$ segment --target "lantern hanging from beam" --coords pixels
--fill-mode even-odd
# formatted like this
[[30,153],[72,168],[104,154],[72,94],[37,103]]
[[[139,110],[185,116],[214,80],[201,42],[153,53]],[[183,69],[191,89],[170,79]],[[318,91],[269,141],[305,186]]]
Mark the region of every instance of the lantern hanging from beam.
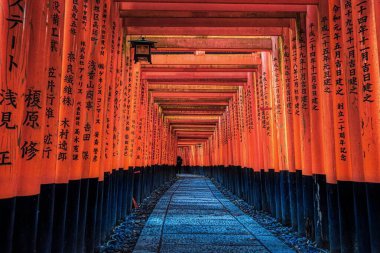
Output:
[[132,40],[130,41],[132,46],[134,49],[134,60],[136,64],[139,61],[146,61],[150,63],[151,65],[151,48],[155,48],[155,43],[158,43],[156,42],[147,40],[143,37],[141,37],[141,39],[136,40]]

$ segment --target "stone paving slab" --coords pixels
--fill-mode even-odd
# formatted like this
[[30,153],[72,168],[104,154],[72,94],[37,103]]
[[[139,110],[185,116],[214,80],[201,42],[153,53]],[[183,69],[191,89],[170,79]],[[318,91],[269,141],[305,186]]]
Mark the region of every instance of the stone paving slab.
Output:
[[256,246],[261,244],[253,235],[249,234],[240,235],[240,234],[235,235],[213,234],[163,234],[162,240],[167,244],[188,244],[197,245],[201,244],[225,246]]
[[168,225],[164,227],[163,233],[168,234],[228,234],[248,235],[251,233],[244,228],[245,227],[237,226],[239,227],[233,226],[204,226],[184,225]]
[[146,223],[133,252],[139,253],[158,252],[187,252],[191,253],[202,252],[254,252],[258,253],[277,252],[289,253],[295,251],[290,248],[250,217],[242,212],[239,208],[223,196],[223,195],[212,183],[209,179],[201,176],[185,175],[181,175],[179,180],[170,188],[160,200]]
[[163,244],[163,245],[160,251],[162,253],[190,253],[207,252],[220,253],[218,252],[239,253],[268,253],[269,251],[263,246],[230,246],[208,245],[198,245],[195,247],[189,247],[189,244],[181,245]]

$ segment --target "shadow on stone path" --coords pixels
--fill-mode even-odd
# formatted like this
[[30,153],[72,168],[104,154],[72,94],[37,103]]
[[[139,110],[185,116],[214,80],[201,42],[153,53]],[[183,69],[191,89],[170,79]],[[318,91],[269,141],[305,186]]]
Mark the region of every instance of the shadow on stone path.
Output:
[[179,180],[162,196],[146,223],[134,249],[135,253],[146,252],[222,252],[295,252],[272,234],[243,212],[223,195],[214,185],[209,179],[201,176],[189,175],[180,175]]

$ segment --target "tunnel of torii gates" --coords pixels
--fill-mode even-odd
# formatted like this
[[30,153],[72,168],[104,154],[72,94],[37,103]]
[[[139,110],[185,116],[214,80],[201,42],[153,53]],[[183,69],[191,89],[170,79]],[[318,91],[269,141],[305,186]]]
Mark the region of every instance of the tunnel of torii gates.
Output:
[[[333,252],[380,252],[380,79],[379,74],[380,0],[212,0],[208,1],[142,0],[116,2],[109,0],[1,0],[0,5],[0,84],[1,126],[0,145],[0,252],[91,252],[108,236],[113,227],[156,188],[174,177],[177,155],[182,157],[185,168],[203,173],[214,178],[257,209],[267,211],[283,223]],[[134,50],[128,41],[142,36],[157,42],[152,52],[152,64],[133,61]]]

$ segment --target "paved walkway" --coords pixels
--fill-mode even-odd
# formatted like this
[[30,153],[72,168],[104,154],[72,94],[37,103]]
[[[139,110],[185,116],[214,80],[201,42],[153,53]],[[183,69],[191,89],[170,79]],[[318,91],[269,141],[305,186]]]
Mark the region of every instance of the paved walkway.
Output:
[[138,253],[143,252],[172,252],[176,253],[195,252],[253,252],[257,253],[272,252],[294,252],[267,230],[261,226],[250,217],[245,214],[231,202],[223,196],[221,192],[215,187],[209,179],[200,176],[186,175],[181,175],[180,179],[167,191],[157,204],[154,210],[150,216],[135,247],[134,252]]

